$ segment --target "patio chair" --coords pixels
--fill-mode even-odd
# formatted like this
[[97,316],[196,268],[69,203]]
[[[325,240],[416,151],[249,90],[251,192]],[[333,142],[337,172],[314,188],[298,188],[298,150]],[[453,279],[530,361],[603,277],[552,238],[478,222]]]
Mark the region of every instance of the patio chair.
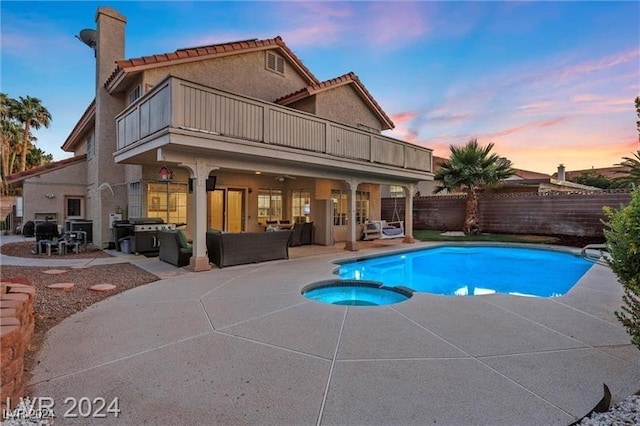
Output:
[[178,230],[158,230],[159,252],[159,260],[169,263],[175,266],[180,267],[188,265],[192,256],[192,246],[188,244],[186,237],[182,231]]

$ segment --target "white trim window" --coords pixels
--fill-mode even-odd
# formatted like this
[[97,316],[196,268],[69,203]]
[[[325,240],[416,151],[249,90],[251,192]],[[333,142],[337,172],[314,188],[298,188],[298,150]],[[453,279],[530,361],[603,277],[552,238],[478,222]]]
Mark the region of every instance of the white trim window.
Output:
[[259,189],[258,194],[258,219],[259,223],[265,224],[269,221],[283,220],[283,195],[282,190],[276,189]]
[[70,196],[65,196],[65,213],[66,219],[80,219],[84,218],[84,197]]
[[304,190],[292,190],[292,200],[291,204],[292,216],[294,223],[302,223],[310,221],[311,207],[311,191],[302,189]]
[[93,130],[92,132],[88,134],[86,141],[86,149],[87,159],[91,159],[94,157],[95,153],[95,136]]
[[[332,190],[331,195],[333,206],[334,226],[344,226],[348,224],[348,192],[341,190]],[[356,210],[355,215],[357,224],[363,224],[368,220],[370,208],[370,192],[356,191]]]
[[139,98],[141,97],[142,92],[142,88],[140,84],[138,84],[128,93],[127,98],[127,105],[131,105],[133,103]]

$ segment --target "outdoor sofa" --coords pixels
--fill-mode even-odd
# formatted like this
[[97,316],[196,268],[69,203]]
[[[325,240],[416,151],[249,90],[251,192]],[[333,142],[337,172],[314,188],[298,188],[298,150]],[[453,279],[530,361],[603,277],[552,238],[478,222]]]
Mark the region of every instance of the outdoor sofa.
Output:
[[280,259],[288,259],[289,255],[288,250],[293,232],[292,230],[280,230],[272,232],[225,233],[215,230],[208,230],[206,234],[206,241],[209,261],[221,268],[227,266],[261,262]]
[[186,237],[181,230],[158,230],[159,250],[159,259],[175,266],[180,267],[188,265],[192,256],[192,246],[188,244]]

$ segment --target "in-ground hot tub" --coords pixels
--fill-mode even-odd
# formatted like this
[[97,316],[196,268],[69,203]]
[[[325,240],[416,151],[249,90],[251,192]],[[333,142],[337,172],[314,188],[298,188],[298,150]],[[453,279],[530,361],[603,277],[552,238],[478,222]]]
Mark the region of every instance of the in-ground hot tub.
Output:
[[348,280],[331,280],[326,282],[315,283],[307,286],[302,289],[302,294],[309,299],[319,302],[328,304],[352,306],[378,306],[399,303],[408,300],[412,295],[412,291],[401,287],[386,287],[382,283],[374,281]]

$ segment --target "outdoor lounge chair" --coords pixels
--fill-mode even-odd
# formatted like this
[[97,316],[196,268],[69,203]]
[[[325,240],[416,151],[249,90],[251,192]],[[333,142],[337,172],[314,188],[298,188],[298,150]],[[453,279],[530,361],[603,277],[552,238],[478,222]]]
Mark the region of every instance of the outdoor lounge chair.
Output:
[[159,251],[159,260],[169,263],[175,266],[180,267],[188,265],[192,256],[192,247],[187,242],[186,236],[184,234],[181,230],[158,230],[158,238],[160,246]]

